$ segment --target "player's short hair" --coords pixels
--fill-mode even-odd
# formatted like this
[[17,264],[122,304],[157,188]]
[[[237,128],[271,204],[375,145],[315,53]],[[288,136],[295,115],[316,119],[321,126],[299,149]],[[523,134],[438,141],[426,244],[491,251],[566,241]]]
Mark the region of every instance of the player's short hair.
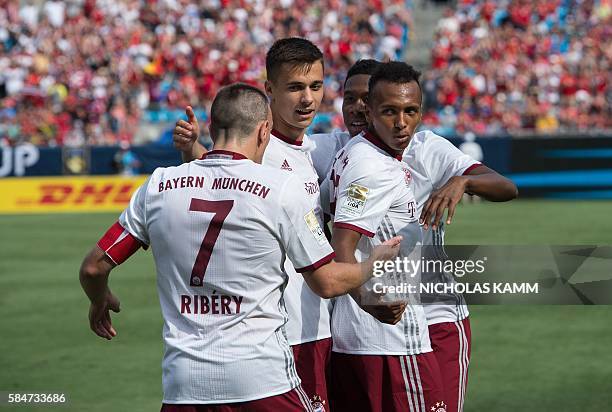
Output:
[[397,61],[389,61],[391,62],[380,63],[378,67],[371,77],[368,84],[369,91],[370,95],[373,91],[376,84],[383,81],[397,84],[408,83],[413,81],[417,83],[418,87],[422,91],[419,79],[420,79],[421,73],[412,66],[406,63]]
[[219,131],[223,129],[231,130],[237,138],[243,138],[251,134],[259,122],[267,120],[269,107],[267,96],[259,89],[253,86],[242,83],[236,83],[225,87],[220,90],[215,97],[210,112],[211,120],[210,125],[211,137],[216,137]]
[[345,85],[349,78],[356,75],[373,75],[378,68],[382,63],[378,61],[373,59],[360,59],[351,66],[348,71],[345,78],[344,85]]
[[268,51],[266,55],[266,71],[267,79],[272,81],[278,77],[280,68],[284,64],[288,64],[293,68],[303,68],[307,71],[319,60],[323,66],[323,54],[317,46],[307,39],[295,37],[290,37],[277,40]]

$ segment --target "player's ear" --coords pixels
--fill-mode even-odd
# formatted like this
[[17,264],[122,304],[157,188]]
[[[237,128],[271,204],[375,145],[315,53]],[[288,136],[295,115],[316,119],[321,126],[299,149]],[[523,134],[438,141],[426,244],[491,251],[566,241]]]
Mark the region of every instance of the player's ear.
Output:
[[365,103],[366,103],[364,109],[365,109],[364,112],[366,120],[368,124],[371,124],[370,106],[369,103],[369,96],[368,99]]
[[268,96],[269,99],[273,98],[272,97],[272,85],[271,81],[267,80],[266,80],[264,84],[265,91]]
[[270,139],[271,125],[269,120],[265,120],[261,122],[258,128],[257,143],[258,148],[259,147],[266,147]]
[[421,102],[417,115],[417,126],[415,127],[418,127],[418,124],[419,126],[422,120],[422,118],[424,107],[423,102]]
[[270,139],[271,123],[269,120],[265,120],[260,122],[257,128],[257,132],[255,152],[254,158],[253,160],[257,163],[262,163],[262,161],[265,151]]
[[[421,98],[421,102],[419,107],[418,118],[418,124],[420,124],[422,120],[422,117],[425,106],[424,98],[426,97],[424,95],[421,90],[420,94]],[[419,88],[420,90],[420,85]]]

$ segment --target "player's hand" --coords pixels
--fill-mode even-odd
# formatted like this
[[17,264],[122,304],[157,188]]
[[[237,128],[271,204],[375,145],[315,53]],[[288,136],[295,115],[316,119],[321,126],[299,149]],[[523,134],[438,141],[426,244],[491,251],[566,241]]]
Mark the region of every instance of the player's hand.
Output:
[[105,296],[98,301],[91,303],[89,313],[90,329],[99,336],[106,339],[110,340],[118,334],[113,327],[110,315],[111,310],[116,313],[120,312],[120,303],[118,298],[112,294],[112,293],[109,289]]
[[434,192],[426,203],[422,211],[419,221],[423,226],[426,231],[429,227],[430,223],[433,230],[437,229],[446,209],[448,208],[446,224],[451,224],[455,212],[455,208],[462,198],[466,188],[467,180],[462,176],[454,176],[442,187]]
[[361,306],[362,309],[371,315],[378,320],[383,323],[394,325],[398,323],[401,319],[406,308],[406,303],[402,302],[391,303],[374,305],[367,305]]
[[182,119],[176,122],[173,134],[173,139],[174,147],[182,152],[191,154],[194,143],[197,141],[200,135],[200,130],[198,122],[192,107],[187,105],[185,112],[188,120],[186,121]]
[[398,255],[400,248],[400,244],[403,238],[402,236],[397,236],[386,241],[380,245],[375,247],[372,252],[369,259],[373,262],[378,261],[385,261],[394,259]]

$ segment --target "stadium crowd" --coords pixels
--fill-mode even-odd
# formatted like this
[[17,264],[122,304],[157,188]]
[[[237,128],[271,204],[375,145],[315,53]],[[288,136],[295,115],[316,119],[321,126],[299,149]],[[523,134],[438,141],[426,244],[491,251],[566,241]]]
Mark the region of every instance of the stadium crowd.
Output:
[[[130,141],[147,110],[183,109],[187,104],[207,109],[220,86],[240,80],[261,86],[265,75],[264,52],[277,38],[292,36],[307,37],[319,45],[326,55],[326,97],[320,112],[340,113],[342,80],[348,68],[356,59],[367,57],[382,59],[400,57],[407,43],[411,15],[404,0],[380,0],[365,2],[334,0],[311,2],[304,0],[160,0],[154,1],[122,0],[22,1],[0,0],[0,143],[12,145],[26,140],[38,145],[91,144],[104,145]],[[341,126],[341,115],[329,117],[333,126]]]
[[[181,110],[188,104],[206,111],[220,86],[240,80],[262,87],[265,74],[263,51],[277,38],[303,35],[318,44],[326,55],[325,95],[314,130],[343,126],[340,114],[342,80],[348,67],[359,58],[400,59],[406,49],[411,21],[411,0],[378,0],[374,1],[326,0],[314,2],[303,0],[159,0],[153,1],[131,0],[14,1],[0,0],[0,143],[12,145],[25,141],[44,146],[92,144],[105,145],[130,142],[148,113]],[[610,68],[612,45],[604,39],[612,37],[612,2],[608,0],[501,1],[460,0],[456,8],[449,8],[437,26],[430,70],[425,71],[423,83],[427,107],[422,126],[448,136],[473,132],[480,135],[602,130],[612,128]]]
[[590,131],[612,128],[610,104],[612,93],[610,73],[612,57],[612,1],[577,0],[530,1],[524,0],[484,1],[460,0],[456,9],[449,9],[439,23],[432,52],[432,70],[426,72],[424,86],[429,109],[423,123],[445,135],[462,134],[470,130],[480,135],[489,134],[531,132]]

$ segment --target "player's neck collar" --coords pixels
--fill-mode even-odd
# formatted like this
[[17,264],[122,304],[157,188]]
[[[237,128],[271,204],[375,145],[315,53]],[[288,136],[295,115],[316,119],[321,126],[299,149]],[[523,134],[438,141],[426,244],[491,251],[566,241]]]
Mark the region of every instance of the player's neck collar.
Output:
[[385,143],[376,135],[369,130],[365,130],[363,133],[364,138],[376,146],[384,151],[392,157],[400,161],[402,160],[402,154],[396,154],[394,150]]
[[244,160],[248,158],[242,154],[236,152],[224,150],[212,150],[202,155],[201,159],[216,159],[239,160]]
[[282,141],[288,144],[296,146],[302,146],[303,142],[303,139],[299,141],[293,140],[278,131],[278,130],[274,129],[271,132],[272,135]]

